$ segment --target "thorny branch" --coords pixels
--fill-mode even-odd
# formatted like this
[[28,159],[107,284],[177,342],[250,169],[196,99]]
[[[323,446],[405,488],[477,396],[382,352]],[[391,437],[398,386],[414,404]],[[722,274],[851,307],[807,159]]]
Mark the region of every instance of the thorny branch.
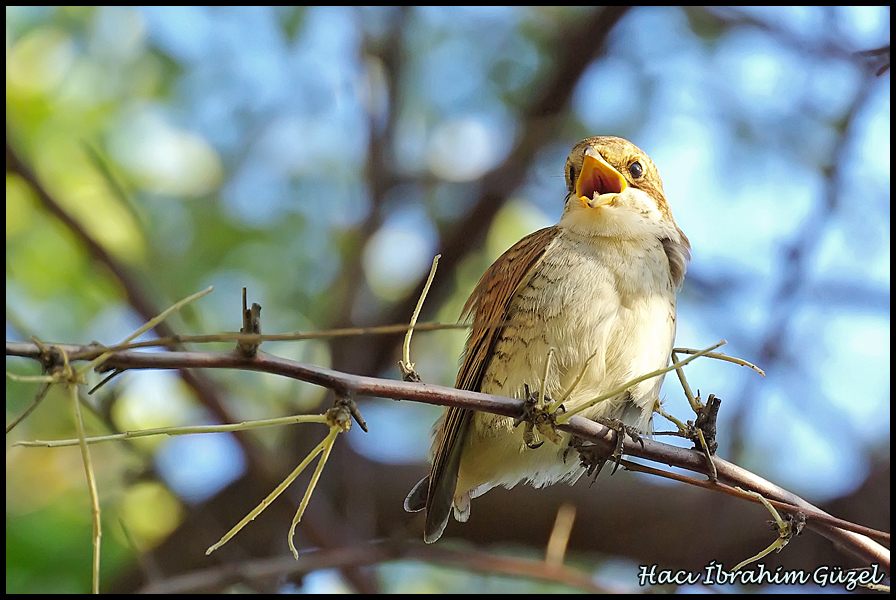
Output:
[[[247,358],[236,352],[192,352],[146,353],[123,351],[111,355],[103,366],[107,369],[154,369],[221,368],[249,370],[285,376],[329,388],[341,396],[372,396],[467,408],[519,419],[523,415],[524,401],[430,384],[388,380],[350,374],[268,355],[260,352],[253,358]],[[865,560],[883,565],[889,570],[889,551],[864,535],[843,529],[847,524],[833,525],[824,512],[792,493],[736,465],[715,457],[714,461],[720,483],[754,491],[769,499],[789,504],[809,517],[807,526]],[[624,441],[625,454],[708,475],[708,470],[703,453],[650,440],[643,440],[643,445]],[[615,431],[582,417],[574,417],[557,428],[604,447],[609,455],[616,447]],[[42,353],[35,343],[7,342],[7,355],[39,359]],[[93,346],[58,345],[73,361],[96,350]]]

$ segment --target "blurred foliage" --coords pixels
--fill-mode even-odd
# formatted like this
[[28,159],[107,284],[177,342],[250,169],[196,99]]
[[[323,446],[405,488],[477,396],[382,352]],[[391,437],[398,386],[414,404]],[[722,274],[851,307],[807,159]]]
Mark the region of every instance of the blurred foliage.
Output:
[[[569,147],[583,137],[607,133],[630,138],[650,153],[661,170],[679,224],[691,238],[695,256],[681,301],[679,344],[699,347],[726,336],[732,353],[763,364],[771,376],[761,384],[715,366],[697,372],[702,387],[726,398],[727,455],[825,499],[849,492],[862,482],[873,461],[889,455],[889,72],[876,78],[877,65],[857,52],[889,44],[889,8],[636,9],[624,14],[586,58],[561,63],[567,42],[600,12],[576,7],[307,8],[7,7],[7,143],[29,164],[54,201],[140,283],[148,301],[160,309],[211,284],[216,292],[171,320],[178,333],[238,330],[240,287],[263,306],[263,330],[270,333],[384,322],[402,302],[412,301],[434,255],[457,233],[456,267],[442,272],[426,317],[452,323],[484,268],[520,237],[559,218],[564,192],[562,164]],[[146,321],[109,267],[41,203],[30,185],[7,173],[7,339],[114,343]],[[68,398],[54,390],[7,438],[7,593],[84,592],[90,585],[90,518],[79,451],[9,448],[16,440],[73,436]],[[162,441],[92,448],[103,506],[103,583],[135,567],[138,555],[163,543],[189,509],[157,460],[166,447],[190,464],[193,447],[225,484],[243,473],[239,447],[231,439],[216,451]],[[133,373],[87,400],[90,432],[213,421],[212,413],[175,374]],[[213,377],[233,418],[246,419],[318,410],[325,392],[306,384],[242,372],[216,372]],[[343,345],[315,342],[264,346],[273,354],[335,368],[396,377],[392,347],[384,343],[373,358],[354,340]],[[411,562],[382,568],[383,588],[449,591],[511,590],[501,578],[457,575]],[[387,459],[404,464],[425,460],[430,409],[414,409],[414,423],[401,422],[403,405],[381,406],[380,439],[408,449]],[[414,336],[417,368],[426,381],[452,385],[464,333],[453,331]],[[585,70],[557,117],[527,113],[553,74],[564,68]],[[271,472],[290,464],[287,430],[257,437],[270,452]],[[28,405],[36,386],[7,381],[7,423]],[[468,221],[480,205],[503,201],[487,224]],[[848,450],[822,433],[841,427],[858,444]],[[516,583],[514,591],[560,591],[556,585]],[[8,371],[35,374],[34,364],[7,359]],[[540,131],[539,145],[516,155],[517,143]],[[519,165],[511,180],[488,178],[507,164]],[[119,520],[126,526],[137,548],[126,542]],[[788,421],[787,431],[762,425]]]

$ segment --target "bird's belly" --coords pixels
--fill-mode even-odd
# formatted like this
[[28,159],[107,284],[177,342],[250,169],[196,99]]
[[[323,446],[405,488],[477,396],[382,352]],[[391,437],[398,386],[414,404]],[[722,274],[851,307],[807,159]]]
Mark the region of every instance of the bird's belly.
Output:
[[[526,384],[533,391],[542,390],[553,399],[563,398],[567,411],[619,387],[638,376],[667,366],[674,337],[675,296],[669,283],[668,264],[664,255],[655,255],[656,263],[644,266],[633,281],[619,279],[632,273],[632,264],[625,265],[624,258],[605,251],[596,258],[587,252],[550,253],[512,300],[507,325],[499,337],[481,386],[483,392],[523,398]],[[524,480],[538,486],[579,478],[582,472],[575,454],[566,457],[568,435],[560,446],[548,441],[536,449],[527,448],[523,439],[524,426],[514,427],[513,419],[477,412],[461,460],[457,490],[474,490],[474,496],[496,485],[512,486]],[[631,387],[583,412],[583,416],[617,418],[648,433],[652,412],[663,377],[656,377]],[[551,351],[550,367],[545,378],[545,366]],[[575,272],[575,278],[560,275]]]

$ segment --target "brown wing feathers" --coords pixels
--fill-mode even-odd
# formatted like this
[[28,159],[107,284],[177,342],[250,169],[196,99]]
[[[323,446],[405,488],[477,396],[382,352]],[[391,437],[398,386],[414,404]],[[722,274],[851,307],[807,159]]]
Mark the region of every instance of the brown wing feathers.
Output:
[[[506,320],[508,308],[513,295],[542,256],[550,243],[560,230],[555,226],[540,230],[524,238],[501,256],[484,274],[465,305],[462,316],[472,315],[473,326],[467,343],[465,357],[454,387],[479,392],[489,358]],[[452,407],[447,412],[440,434],[440,442],[434,457],[427,494],[424,538],[428,543],[437,540],[446,526],[452,508],[463,443],[472,419],[473,411]]]

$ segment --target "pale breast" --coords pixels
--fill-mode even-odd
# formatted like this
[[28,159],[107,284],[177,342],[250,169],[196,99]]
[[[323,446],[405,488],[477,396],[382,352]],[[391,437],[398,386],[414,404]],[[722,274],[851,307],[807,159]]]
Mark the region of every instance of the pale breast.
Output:
[[[565,231],[552,241],[543,258],[512,299],[507,317],[511,323],[501,333],[482,382],[482,391],[521,398],[526,383],[532,391],[540,390],[549,348],[555,348],[545,387],[545,394],[556,399],[570,393],[564,404],[569,409],[582,404],[642,374],[667,366],[675,331],[675,295],[670,279],[668,262],[661,243],[610,242],[600,238],[587,238]],[[559,459],[564,449],[548,442],[536,450],[527,449],[522,440],[522,427],[514,428],[511,419],[477,412],[472,434],[467,441],[477,462],[462,461],[458,490],[474,488],[485,482],[511,486],[525,478],[538,486],[576,477],[581,472],[573,459],[568,465]],[[617,418],[646,432],[650,428],[652,409],[663,378],[657,376],[583,413],[588,418],[599,416]],[[569,389],[584,368],[585,374],[573,391]]]
[[[549,348],[555,348],[551,371],[548,376],[546,393],[555,397],[565,394],[588,362],[588,370],[570,397],[570,403],[574,405],[619,386],[639,375],[666,366],[674,340],[675,296],[670,280],[668,262],[660,242],[637,245],[633,242],[612,242],[565,233],[555,239],[529,278],[521,287],[511,302],[508,319],[512,323],[503,330],[483,381],[483,391],[521,397],[524,383],[535,389],[539,389]],[[661,380],[657,378],[635,387],[631,392],[631,401],[640,407],[648,403],[646,397],[659,388]]]

